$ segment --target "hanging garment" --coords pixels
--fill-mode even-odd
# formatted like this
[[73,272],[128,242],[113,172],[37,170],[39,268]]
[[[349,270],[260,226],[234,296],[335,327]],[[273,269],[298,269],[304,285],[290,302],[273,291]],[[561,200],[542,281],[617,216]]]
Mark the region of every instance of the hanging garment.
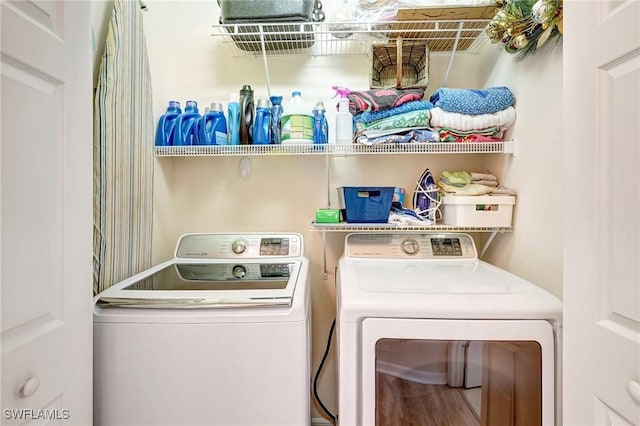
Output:
[[94,281],[93,286],[95,294],[124,279],[151,266],[154,125],[153,118],[150,74],[139,1],[125,0],[115,0],[112,17],[109,24],[94,102]]

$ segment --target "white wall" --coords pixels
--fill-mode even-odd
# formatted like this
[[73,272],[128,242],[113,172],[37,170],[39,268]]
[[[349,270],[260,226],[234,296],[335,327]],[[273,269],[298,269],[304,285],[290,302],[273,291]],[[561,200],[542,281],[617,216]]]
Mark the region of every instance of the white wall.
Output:
[[563,180],[562,176],[563,158],[562,152],[563,114],[562,85],[562,46],[554,44],[519,62],[514,62],[514,57],[490,45],[480,68],[488,71],[485,86],[505,85],[512,90],[516,99],[517,119],[510,136],[517,142],[517,156],[500,158],[499,163],[491,168],[495,170],[502,169],[501,180],[507,186],[515,189],[518,193],[513,222],[514,230],[513,234],[498,236],[484,259],[535,283],[560,297],[562,293],[562,230]]
[[[342,185],[385,185],[406,187],[409,200],[419,175],[428,166],[436,177],[444,170],[489,170],[499,175],[504,184],[518,191],[513,233],[498,235],[487,253],[486,259],[548,289],[557,295],[561,295],[561,219],[561,148],[561,52],[540,54],[517,64],[496,46],[488,45],[486,55],[457,55],[448,82],[449,87],[478,88],[504,84],[512,89],[517,99],[518,119],[512,133],[519,146],[516,158],[493,154],[471,155],[403,155],[336,157],[327,165],[323,157],[252,157],[252,175],[244,181],[238,173],[239,158],[157,158],[154,187],[154,263],[170,257],[177,238],[184,232],[245,231],[289,231],[303,233],[307,255],[311,261],[313,317],[313,372],[323,352],[331,320],[335,314],[334,269],[342,252],[344,233],[327,234],[327,265],[329,280],[322,280],[322,253],[321,234],[308,229],[317,208],[326,207],[329,193],[331,205],[336,206],[335,187]],[[169,100],[197,99],[202,109],[214,100],[226,102],[230,92],[237,92],[243,84],[251,84],[258,99],[267,95],[262,59],[230,57],[228,48],[211,35],[219,14],[216,1],[150,1],[144,20],[152,76],[154,116],[159,117],[163,113]],[[272,91],[287,98],[291,90],[301,90],[308,104],[322,98],[330,112],[335,103],[330,87],[336,84],[359,90],[368,89],[370,58],[364,57],[294,57],[269,59]],[[331,356],[319,387],[325,403],[335,413],[335,361]],[[429,95],[441,84],[449,57],[441,54],[432,54]],[[103,11],[111,8],[95,8],[97,15]],[[477,238],[481,243],[487,236],[478,234]],[[324,0],[325,8],[331,8],[330,1]],[[96,17],[93,22],[104,22],[104,18]],[[327,166],[331,180],[327,184]]]

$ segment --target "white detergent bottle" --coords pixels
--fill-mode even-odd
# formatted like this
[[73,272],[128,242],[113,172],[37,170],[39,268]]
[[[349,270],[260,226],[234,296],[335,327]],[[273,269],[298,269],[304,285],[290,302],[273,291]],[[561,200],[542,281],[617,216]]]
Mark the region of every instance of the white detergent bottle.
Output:
[[349,109],[349,102],[348,95],[350,91],[348,89],[336,86],[332,86],[340,97],[338,104],[338,111],[336,114],[336,144],[349,144],[353,142],[353,116]]
[[313,144],[314,121],[311,109],[307,107],[302,98],[301,92],[294,91],[288,105],[284,110],[281,120],[281,144]]

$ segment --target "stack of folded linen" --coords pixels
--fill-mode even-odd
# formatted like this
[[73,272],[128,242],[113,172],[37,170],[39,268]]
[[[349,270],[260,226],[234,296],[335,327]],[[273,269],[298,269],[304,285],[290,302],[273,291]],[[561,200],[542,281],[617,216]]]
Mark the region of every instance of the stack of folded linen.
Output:
[[365,91],[353,91],[349,93],[350,109],[354,116],[355,138],[356,142],[370,145],[379,143],[392,142],[437,142],[437,134],[429,130],[430,115],[428,111],[434,107],[431,102],[423,99],[424,89],[418,88],[416,89],[381,89]]
[[514,106],[515,98],[508,87],[500,86],[480,90],[468,89],[440,88],[429,98],[435,107],[430,109],[430,126],[437,133],[441,142],[486,142],[501,141],[505,130],[512,126],[516,118],[516,114]]
[[476,172],[463,171],[448,172],[450,171],[442,171],[438,185],[446,194],[464,196],[493,194],[498,195],[517,195],[514,191],[499,184],[497,177],[489,172],[484,173]]

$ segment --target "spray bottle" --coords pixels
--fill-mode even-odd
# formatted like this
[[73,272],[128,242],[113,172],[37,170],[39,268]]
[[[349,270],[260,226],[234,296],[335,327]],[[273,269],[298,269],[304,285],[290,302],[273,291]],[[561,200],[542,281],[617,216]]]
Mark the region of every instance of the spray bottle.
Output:
[[332,87],[336,92],[336,96],[340,95],[340,99],[338,103],[338,111],[336,115],[336,144],[348,144],[352,143],[353,135],[353,117],[349,109],[349,101],[348,97],[350,90],[346,88],[337,86]]

